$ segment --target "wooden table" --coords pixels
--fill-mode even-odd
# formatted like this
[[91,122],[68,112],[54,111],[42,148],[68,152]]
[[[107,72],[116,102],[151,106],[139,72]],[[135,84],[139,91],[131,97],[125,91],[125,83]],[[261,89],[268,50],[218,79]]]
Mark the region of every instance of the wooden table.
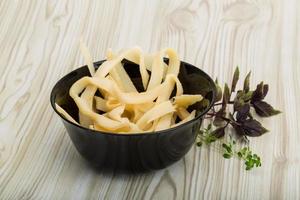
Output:
[[[300,119],[299,115],[300,111],[300,4],[298,0],[283,1],[277,0],[199,0],[189,1],[185,0],[117,1],[83,1],[0,0],[0,7],[0,173],[0,199],[193,199],[300,199]],[[86,42],[95,60],[101,60],[110,46],[115,51],[122,48],[137,45],[147,51],[156,51],[164,47],[171,47],[177,50],[181,59],[198,66],[214,77],[218,76],[221,83],[230,81],[235,66],[239,65],[242,77],[251,69],[253,77],[251,83],[253,88],[261,79],[271,85],[267,100],[284,112],[281,115],[262,121],[271,131],[260,138],[251,138],[251,148],[260,154],[263,160],[263,167],[245,172],[243,164],[237,160],[224,160],[220,154],[208,148],[193,147],[183,159],[166,169],[141,175],[108,174],[96,172],[87,165],[76,151],[59,118],[53,111],[49,102],[50,91],[57,80],[64,75],[84,63],[78,44],[80,37]]]

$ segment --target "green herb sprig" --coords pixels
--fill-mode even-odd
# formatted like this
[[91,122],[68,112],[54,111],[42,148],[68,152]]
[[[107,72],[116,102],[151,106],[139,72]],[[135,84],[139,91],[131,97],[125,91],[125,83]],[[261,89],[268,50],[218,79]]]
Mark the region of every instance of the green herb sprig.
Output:
[[235,156],[235,157],[239,157],[237,158],[244,160],[244,165],[245,163],[246,167],[245,169],[248,170],[252,169],[254,167],[260,167],[261,165],[261,161],[260,157],[256,154],[253,154],[249,147],[250,146],[243,147],[239,149],[236,148],[236,144],[235,140],[231,140],[231,142],[222,144],[223,150],[224,151],[223,156],[225,159],[229,159]]
[[[255,112],[260,117],[270,117],[281,113],[280,111],[275,109],[268,103],[264,100],[269,90],[269,86],[263,82],[258,84],[255,90],[250,90],[250,80],[251,72],[249,72],[244,80],[243,89],[237,90],[236,92],[236,87],[239,80],[240,73],[238,67],[236,67],[232,80],[231,87],[226,83],[225,83],[223,91],[216,78],[215,82],[217,89],[216,102],[212,108],[207,114],[205,118],[211,120],[207,127],[199,130],[197,138],[196,146],[209,145],[217,141],[221,141],[223,156],[226,160],[235,157],[244,161],[247,170],[261,166],[261,159],[257,154],[253,154],[249,146],[249,141],[248,137],[257,137],[269,132],[257,119],[255,119],[252,113]],[[227,132],[229,124],[234,131],[232,132]],[[230,139],[224,142],[227,134]],[[242,146],[240,149],[236,146]]]

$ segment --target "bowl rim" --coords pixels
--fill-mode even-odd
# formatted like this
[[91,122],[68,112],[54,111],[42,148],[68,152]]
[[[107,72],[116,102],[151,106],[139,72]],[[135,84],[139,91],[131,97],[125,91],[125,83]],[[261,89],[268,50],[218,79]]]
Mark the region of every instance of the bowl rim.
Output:
[[[72,124],[72,125],[84,130],[85,131],[89,134],[92,132],[100,134],[112,135],[117,136],[133,136],[152,135],[163,134],[180,128],[195,122],[196,121],[200,120],[212,107],[216,99],[216,87],[212,78],[206,73],[201,69],[189,63],[183,61],[179,61],[182,63],[186,65],[188,65],[200,71],[204,78],[208,80],[211,83],[212,87],[212,99],[210,102],[209,106],[196,117],[193,119],[182,124],[178,126],[158,131],[147,132],[129,133],[121,133],[107,132],[90,129],[79,125],[72,122],[64,117],[61,113],[57,111],[55,104],[54,97],[54,90],[60,82],[67,78],[70,74],[75,72],[76,71],[85,67],[88,65],[84,65],[73,70],[68,73],[58,80],[53,87],[50,94],[50,102],[52,107],[57,114],[66,122]],[[93,63],[95,67],[96,66],[101,67],[98,65],[101,65],[105,60],[101,60]]]

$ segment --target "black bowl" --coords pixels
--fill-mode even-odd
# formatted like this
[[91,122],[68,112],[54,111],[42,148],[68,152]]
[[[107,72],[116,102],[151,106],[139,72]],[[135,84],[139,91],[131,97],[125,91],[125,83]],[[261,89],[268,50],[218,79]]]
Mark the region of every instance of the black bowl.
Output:
[[[212,106],[215,100],[216,90],[213,80],[203,71],[185,62],[181,62],[180,72],[178,77],[182,84],[185,94],[201,94],[206,100],[198,103],[190,107],[189,110],[197,109],[196,117],[192,120],[174,128],[151,133],[129,134],[117,134],[91,130],[77,125],[64,118],[55,108],[55,101],[63,108],[76,120],[78,120],[78,108],[72,99],[69,95],[69,90],[72,84],[83,76],[88,76],[89,72],[86,66],[81,67],[71,72],[58,81],[52,90],[50,99],[52,107],[61,118],[73,143],[80,154],[88,161],[98,168],[113,170],[117,169],[136,172],[160,169],[164,168],[181,159],[189,150],[195,142],[197,131],[200,127],[203,117]],[[140,92],[142,84],[138,68],[135,64],[125,60],[124,67],[131,79]],[[93,63],[96,69],[103,61]],[[165,62],[169,62],[166,58]]]

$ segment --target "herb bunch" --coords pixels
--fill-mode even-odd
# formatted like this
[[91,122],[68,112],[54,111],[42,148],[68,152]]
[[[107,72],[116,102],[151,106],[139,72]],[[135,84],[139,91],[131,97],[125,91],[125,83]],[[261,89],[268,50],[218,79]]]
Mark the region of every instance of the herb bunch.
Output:
[[[230,89],[226,82],[223,90],[222,90],[216,78],[215,82],[217,89],[216,102],[212,108],[207,114],[205,118],[210,120],[207,127],[199,130],[197,138],[197,146],[202,146],[202,144],[208,145],[216,141],[223,141],[221,144],[224,159],[228,159],[235,157],[243,160],[246,166],[246,170],[261,166],[261,159],[257,154],[253,154],[249,146],[249,141],[248,137],[257,137],[262,135],[269,131],[253,116],[253,111],[260,117],[270,117],[278,114],[281,112],[275,109],[268,103],[264,100],[269,90],[269,86],[263,82],[258,84],[255,90],[250,90],[250,80],[251,72],[249,72],[244,80],[243,89],[236,91],[236,87],[239,80],[240,73],[238,67],[236,67]],[[230,125],[233,131],[228,132],[228,126]],[[229,141],[224,142],[224,138],[229,138]],[[236,146],[242,146],[239,148]],[[236,144],[238,141],[239,145]]]

